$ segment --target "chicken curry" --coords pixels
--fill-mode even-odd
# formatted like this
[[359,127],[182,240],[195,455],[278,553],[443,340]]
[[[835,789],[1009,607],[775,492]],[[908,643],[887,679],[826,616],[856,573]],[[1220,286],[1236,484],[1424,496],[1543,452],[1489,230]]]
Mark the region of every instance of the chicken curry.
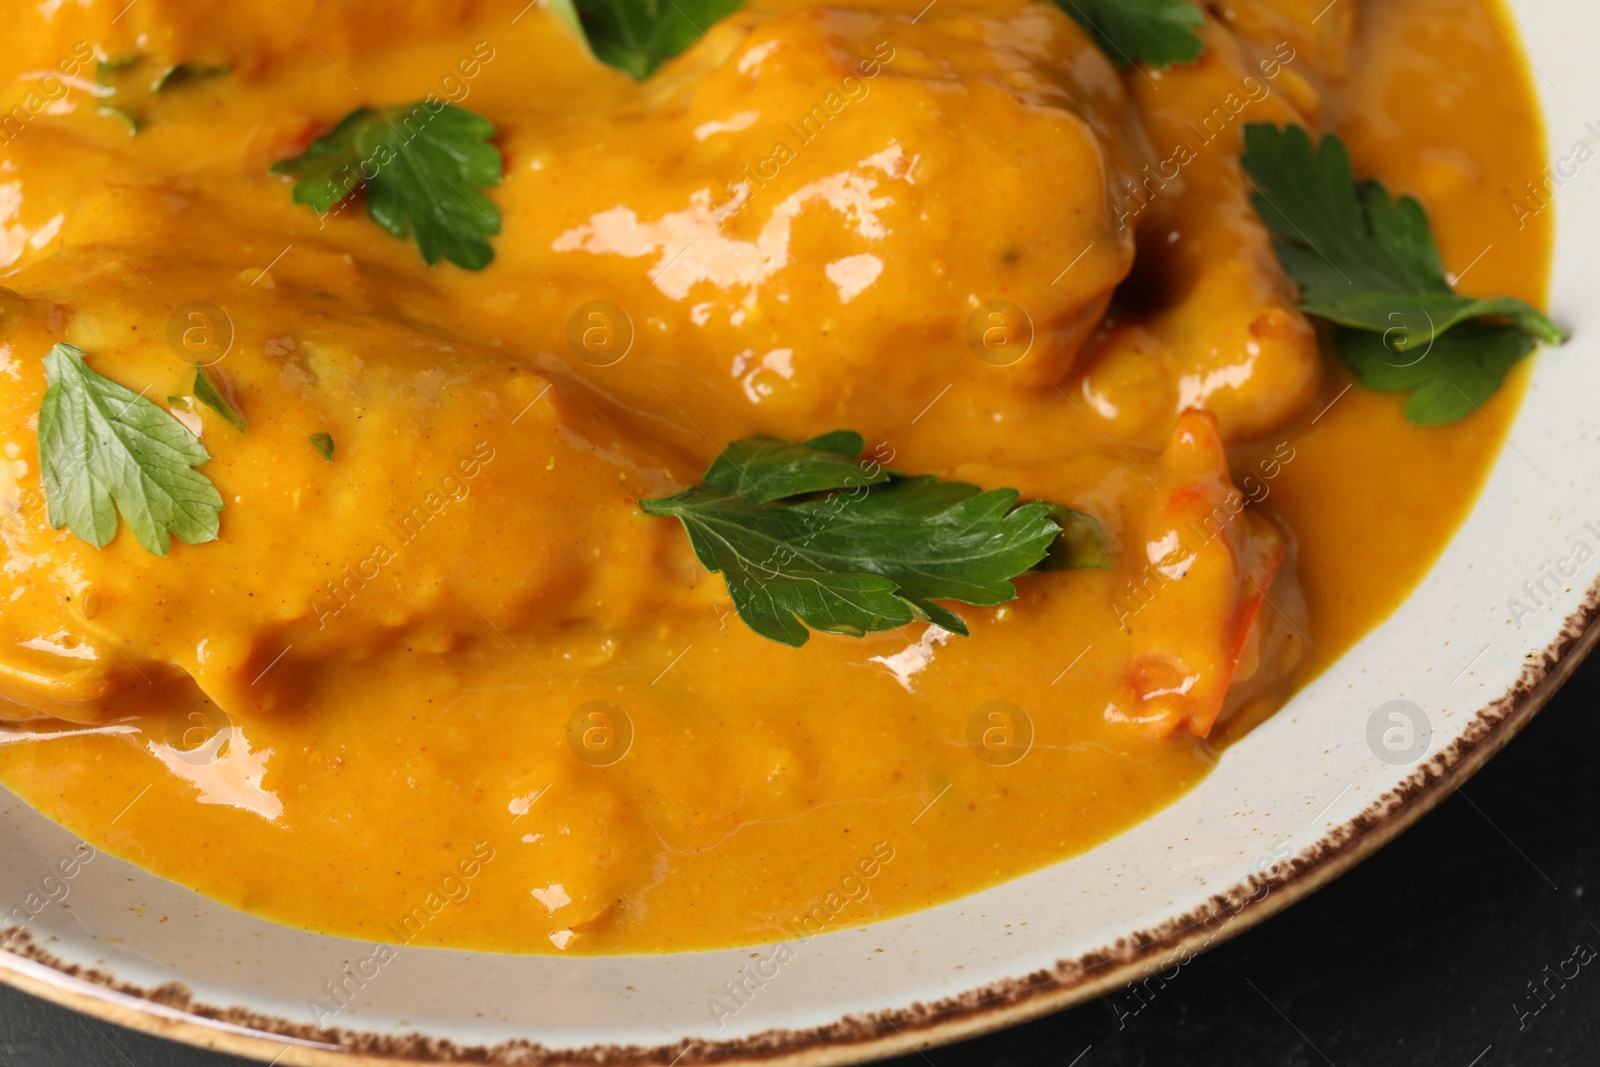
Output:
[[[192,0],[0,2],[0,720],[0,783],[92,844],[220,901],[285,924],[383,943],[538,953],[664,952],[756,943],[860,923],[947,901],[1094,847],[1193,788],[1225,749],[1389,613],[1425,573],[1468,510],[1513,419],[1546,279],[1551,219],[1524,187],[1540,175],[1543,130],[1509,27],[1472,0],[1253,0],[1176,7],[1166,43],[1040,0],[748,0],[645,45],[580,2],[240,0],[226,9]],[[1336,290],[1362,279],[1297,220],[1302,163],[1373,233],[1427,231],[1416,300],[1365,314]]]

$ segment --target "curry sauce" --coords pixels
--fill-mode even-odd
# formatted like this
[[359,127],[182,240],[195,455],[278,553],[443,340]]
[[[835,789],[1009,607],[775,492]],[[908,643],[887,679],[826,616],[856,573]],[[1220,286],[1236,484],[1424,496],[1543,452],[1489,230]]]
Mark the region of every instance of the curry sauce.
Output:
[[[1236,739],[1384,618],[1416,585],[1469,509],[1514,415],[1525,367],[1475,416],[1443,429],[1409,425],[1399,397],[1354,387],[1282,271],[1239,164],[1242,126],[1260,121],[1338,131],[1363,175],[1420,198],[1463,292],[1542,298],[1552,221],[1510,207],[1543,158],[1539,112],[1513,44],[1473,0],[1245,0],[1208,10],[1197,64],[1119,70],[1060,9],[1024,0],[755,0],[643,83],[600,65],[545,7],[470,0],[382,5],[243,0],[226,14],[193,0],[24,4],[0,2],[0,127],[0,712],[38,739],[0,744],[0,782],[93,844],[226,903],[292,926],[375,941],[511,952],[662,952],[754,943],[891,916],[967,894],[1091,848],[1183,795]],[[859,431],[880,463],[1066,504],[1100,521],[1112,567],[1024,575],[1004,606],[961,609],[970,637],[922,624],[860,638],[819,634],[792,650],[750,632],[673,522],[644,515],[637,502],[691,485],[728,440],[755,433],[799,440],[842,427]],[[125,530],[101,550],[49,524],[37,465],[43,355],[59,341],[79,346],[97,371],[159,402],[200,435],[225,504],[219,540],[151,555]],[[357,209],[308,212],[269,171],[355,108],[431,98],[492,119],[505,160],[494,262],[480,272],[426,264]],[[248,422],[243,433],[186,395],[202,363]],[[157,93],[152,78],[181,63],[199,72]]]

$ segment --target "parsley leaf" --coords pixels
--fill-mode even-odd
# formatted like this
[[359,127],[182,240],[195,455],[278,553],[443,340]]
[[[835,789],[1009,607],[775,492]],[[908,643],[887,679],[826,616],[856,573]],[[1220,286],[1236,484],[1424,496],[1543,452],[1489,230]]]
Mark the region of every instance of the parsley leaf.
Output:
[[1297,126],[1282,128],[1269,124],[1246,125],[1244,165],[1256,185],[1255,207],[1270,230],[1285,268],[1301,287],[1304,311],[1343,325],[1386,333],[1397,352],[1420,346],[1461,322],[1484,317],[1505,317],[1525,333],[1549,343],[1560,343],[1565,336],[1548,318],[1528,304],[1512,298],[1476,299],[1455,295],[1443,268],[1429,222],[1420,204],[1408,195],[1394,202],[1380,182],[1355,183],[1347,149],[1337,135],[1327,134],[1315,152],[1305,130]]
[[1057,4],[1089,33],[1104,54],[1120,66],[1138,62],[1157,67],[1194,63],[1204,51],[1204,43],[1196,31],[1205,23],[1201,9],[1183,0],[1056,0]]
[[[809,628],[853,636],[896,628],[919,618],[964,636],[969,631],[960,616],[933,601],[951,600],[978,605],[998,605],[1016,597],[1010,580],[1043,562],[1061,533],[1048,503],[1019,503],[1015,489],[980,491],[977,487],[927,476],[907,477],[857,457],[865,444],[858,434],[842,430],[796,445],[761,436],[734,441],[709,469],[703,485],[639,504],[647,514],[679,518],[700,561],[711,571],[722,573],[740,618],[761,636],[798,648],[807,642]],[[1097,539],[1084,556],[1104,551]]]
[[1445,273],[1430,224],[1420,203],[1406,195],[1395,201],[1378,181],[1355,182],[1347,149],[1337,135],[1325,134],[1316,149],[1304,129],[1252,123],[1244,128],[1246,153],[1242,161],[1257,190],[1253,204],[1273,236],[1279,259],[1301,289],[1301,310],[1341,325],[1340,351],[1362,382],[1376,388],[1417,390],[1423,398],[1407,405],[1408,418],[1423,425],[1439,425],[1464,416],[1496,389],[1512,365],[1533,346],[1520,344],[1498,329],[1486,327],[1445,339],[1474,319],[1505,320],[1516,334],[1555,345],[1566,339],[1561,330],[1539,310],[1515,298],[1474,299],[1455,294]]
[[1050,547],[1047,557],[1036,568],[1045,571],[1058,571],[1082,569],[1101,569],[1113,567],[1114,560],[1105,541],[1103,530],[1099,522],[1092,517],[1061,505],[1049,504],[1050,518],[1061,528],[1061,535]]
[[150,58],[141,52],[98,61],[95,77],[98,88],[95,94],[100,100],[96,107],[97,113],[117,118],[126,123],[131,137],[141,132],[154,105],[156,95],[192,80],[231,74],[231,66],[188,62],[162,67],[152,73]]
[[97,84],[108,87],[113,86],[122,73],[142,62],[144,58],[143,53],[132,53],[122,56],[98,61],[95,75]]
[[46,496],[51,527],[69,527],[75,535],[101,548],[115,537],[119,512],[142,546],[155,555],[167,554],[170,534],[191,545],[216,539],[223,499],[210,481],[195,469],[210,460],[209,453],[177,419],[148,400],[98,374],[84,362],[83,351],[69,344],[56,344],[44,359],[48,386],[38,419],[41,476]]
[[1410,391],[1403,411],[1408,421],[1417,426],[1444,426],[1468,416],[1495,394],[1514,365],[1533,349],[1535,342],[1515,326],[1468,322],[1436,338],[1432,346],[1419,353],[1396,353],[1378,333],[1344,328],[1339,331],[1340,354],[1364,387],[1379,391]]
[[220,414],[241,433],[246,431],[247,423],[244,417],[215,385],[203,369],[197,367],[193,391],[195,398]]
[[335,442],[331,435],[326,433],[317,433],[309,435],[308,440],[325,461],[331,463],[335,452]]
[[151,92],[161,92],[185,82],[196,79],[225,76],[232,72],[232,66],[225,64],[181,63],[164,68],[151,84]]
[[851,431],[836,431],[797,445],[767,436],[746,437],[730,444],[705,473],[704,483],[707,488],[738,494],[757,504],[815,492],[882,484],[893,475],[880,467],[869,474],[857,458],[865,448],[864,438]]
[[495,255],[487,239],[501,231],[499,210],[478,188],[499,184],[503,158],[491,141],[497,131],[486,118],[455,106],[421,101],[412,105],[380,109],[358,108],[299,156],[273,163],[271,173],[297,177],[292,198],[323,216],[359,189],[365,190],[368,214],[393,236],[403,240],[413,232],[423,259],[432,267],[442,257],[468,270],[482,270]]
[[127,109],[107,104],[101,104],[96,107],[96,113],[121,120],[127,125],[130,137],[136,135],[143,129],[143,120],[131,111]]
[[550,7],[565,22],[584,36],[596,58],[640,81],[654,73],[664,62],[678,55],[704,36],[705,29],[740,8],[744,0],[550,0]]

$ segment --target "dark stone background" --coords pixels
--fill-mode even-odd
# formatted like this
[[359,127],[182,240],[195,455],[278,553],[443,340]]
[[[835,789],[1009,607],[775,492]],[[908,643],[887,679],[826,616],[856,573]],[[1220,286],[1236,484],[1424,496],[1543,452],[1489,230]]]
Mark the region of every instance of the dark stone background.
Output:
[[[1600,951],[1600,901],[1585,897],[1588,875],[1600,867],[1600,735],[1600,658],[1597,654],[1513,743],[1462,790],[1388,848],[1316,895],[1189,964],[1134,1015],[1121,1016],[1137,1003],[1125,992],[1005,1032],[893,1060],[893,1067],[1127,1067],[1200,1064],[1365,1067],[1560,1067],[1600,1064],[1600,959],[1593,960],[1565,985],[1549,978],[1583,944]],[[0,986],[0,1065],[7,1067],[243,1067],[245,1061],[179,1046],[103,1023]],[[1535,1001],[1528,985],[1537,979],[1551,990]]]

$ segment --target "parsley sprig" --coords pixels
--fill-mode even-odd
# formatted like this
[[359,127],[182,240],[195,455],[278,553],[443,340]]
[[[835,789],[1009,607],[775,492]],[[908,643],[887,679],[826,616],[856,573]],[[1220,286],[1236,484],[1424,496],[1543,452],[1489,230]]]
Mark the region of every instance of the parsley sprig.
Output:
[[155,66],[152,58],[138,52],[98,61],[95,77],[99,101],[97,113],[116,117],[127,124],[130,135],[136,135],[143,129],[159,95],[190,82],[228,75],[232,69],[229,65],[188,62]]
[[83,351],[69,344],[56,344],[45,358],[47,389],[38,419],[41,476],[47,500],[49,520],[53,528],[69,527],[74,534],[100,549],[115,537],[119,512],[141,545],[152,554],[165,555],[170,545],[169,534],[190,545],[216,539],[224,500],[213,485],[197,468],[210,460],[209,452],[181,422],[152,402],[101,375],[86,364]]
[[551,9],[586,40],[595,58],[640,80],[650,76],[666,61],[677,56],[703,37],[705,30],[741,7],[744,0],[550,0]]
[[1335,134],[1324,135],[1316,148],[1303,128],[1253,124],[1245,127],[1243,165],[1255,185],[1254,207],[1272,233],[1280,262],[1301,288],[1301,309],[1339,325],[1339,353],[1366,387],[1387,391],[1408,391],[1406,418],[1419,425],[1442,425],[1464,417],[1499,388],[1510,368],[1539,341],[1558,345],[1566,336],[1542,312],[1515,298],[1476,299],[1456,294],[1443,268],[1431,226],[1420,203],[1406,195],[1395,201],[1378,181],[1355,182],[1347,148]]
[[1452,424],[1473,413],[1498,390],[1513,367],[1534,348],[1535,342],[1518,327],[1468,321],[1437,337],[1431,348],[1415,356],[1397,355],[1379,333],[1341,328],[1339,337],[1340,355],[1364,387],[1378,391],[1409,393],[1403,410],[1408,421],[1417,426],[1436,426]]
[[[1010,580],[1050,559],[1051,568],[1105,565],[1104,547],[1094,520],[1040,501],[1020,504],[1013,489],[989,490],[927,476],[908,477],[863,459],[864,438],[850,431],[837,431],[796,445],[766,436],[735,440],[707,471],[702,484],[667,497],[639,502],[646,514],[679,518],[702,565],[723,575],[740,618],[761,636],[797,648],[807,643],[808,628],[852,636],[892,629],[920,619],[964,636],[969,631],[961,617],[935,600],[997,606],[1017,596]],[[1074,538],[1064,538],[1056,515],[1071,515]],[[1066,544],[1065,557],[1051,547]]]
[[1194,63],[1204,51],[1204,43],[1196,31],[1205,23],[1201,9],[1184,0],[1056,0],[1057,4],[1092,36],[1102,52],[1121,67],[1137,62],[1157,67]]
[[244,416],[215,384],[202,368],[197,367],[193,389],[194,397],[220,415],[241,433],[246,432],[248,424]]
[[500,183],[503,157],[491,141],[497,130],[485,117],[452,105],[423,101],[407,106],[355,110],[298,156],[272,164],[271,173],[296,177],[292,199],[324,216],[358,191],[365,191],[368,214],[397,239],[414,233],[422,258],[432,267],[442,257],[468,270],[482,270],[495,256],[487,238],[500,233],[501,218],[497,207],[479,189]]

